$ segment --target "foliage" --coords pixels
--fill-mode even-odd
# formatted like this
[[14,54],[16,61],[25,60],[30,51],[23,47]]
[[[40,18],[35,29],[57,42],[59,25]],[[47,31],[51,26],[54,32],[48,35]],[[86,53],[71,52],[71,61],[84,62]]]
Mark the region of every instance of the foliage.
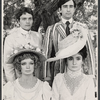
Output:
[[[32,8],[34,16],[34,22],[32,28],[32,30],[37,31],[38,31],[38,30],[41,24],[43,27],[45,32],[47,28],[50,24],[51,25],[60,20],[60,14],[58,10],[56,9],[58,9],[57,4],[58,0],[9,0],[11,1],[7,0],[4,0],[3,13],[4,13],[3,20],[4,18],[3,24],[4,22],[4,28],[3,26],[4,30],[6,30],[11,29],[18,26],[18,24],[15,18],[15,16],[14,16],[18,9],[22,7],[22,6],[26,6]],[[75,0],[76,4],[77,4],[77,8],[75,13],[74,15],[74,19],[78,21],[86,24],[90,30],[92,41],[93,39],[94,47],[96,47],[96,42],[97,26],[97,20],[98,22],[97,15],[98,17],[97,12],[98,6],[96,2],[94,1],[96,0]],[[6,33],[5,31],[4,33]]]
[[[18,9],[22,7],[22,6],[26,6],[30,7],[35,11],[33,12],[35,16],[36,14],[37,16],[37,12],[39,15],[43,15],[46,11],[46,15],[47,15],[51,16],[58,8],[57,9],[57,4],[58,0],[50,0],[52,1],[48,0],[9,0],[11,1],[7,0],[4,0],[3,12],[4,14],[3,19],[4,17],[4,29],[11,28],[13,28],[16,21],[14,16],[17,10]],[[75,0],[79,7],[78,8],[76,12],[74,17],[75,19],[84,23],[85,22],[91,30],[92,27],[93,28],[97,28],[97,5],[95,4],[95,0],[85,0],[85,3],[84,0]],[[93,26],[94,25],[96,26]]]
[[[22,6],[26,6],[32,8],[34,16],[35,17],[33,25],[32,30],[37,31],[38,31],[39,26],[42,24],[43,27],[45,31],[46,31],[46,30],[48,26],[53,24],[58,21],[59,21],[60,17],[59,19],[60,16],[57,5],[58,0],[9,0],[11,1],[7,0],[4,0],[3,12],[4,14],[3,13],[4,17],[3,15],[4,22],[3,20],[4,26],[4,30],[11,29],[14,27],[18,26],[17,22],[15,18],[15,16],[14,16],[17,11],[17,9],[21,8]],[[91,34],[96,34],[97,32],[97,10],[98,6],[95,2],[95,0],[75,0],[75,1],[77,4],[77,9],[74,16],[74,19],[80,22],[85,23],[86,23],[89,29],[94,33]]]

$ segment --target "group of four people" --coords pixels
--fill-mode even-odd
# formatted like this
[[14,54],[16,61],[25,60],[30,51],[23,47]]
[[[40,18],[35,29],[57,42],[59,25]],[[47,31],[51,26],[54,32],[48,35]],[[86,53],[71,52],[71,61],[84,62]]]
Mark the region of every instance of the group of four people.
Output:
[[[92,48],[91,44],[90,46],[89,44],[88,37],[88,31],[86,26],[85,25],[78,22],[74,21],[72,17],[74,13],[76,8],[76,4],[74,0],[59,0],[58,5],[60,9],[61,15],[61,21],[55,24],[56,25],[49,26],[46,32],[44,39],[44,43],[42,45],[42,38],[41,34],[37,32],[31,31],[32,24],[34,19],[32,10],[29,8],[24,7],[24,8],[19,10],[19,11],[16,15],[16,17],[20,25],[20,28],[15,29],[11,31],[9,36],[6,37],[4,45],[4,69],[6,77],[8,82],[4,85],[3,95],[3,99],[6,100],[94,100],[95,98],[95,94],[93,77],[90,75],[85,75],[83,72],[84,63],[88,53],[87,50],[88,46]],[[59,73],[59,74],[54,70],[54,74],[56,75],[53,81],[52,90],[47,81],[41,81],[39,75],[41,75],[40,71],[44,64],[44,60],[45,62],[45,66],[49,68],[47,68],[50,72],[50,68],[51,64],[46,64],[53,61],[56,61],[54,68],[54,69],[58,69],[64,73]],[[51,59],[51,54],[53,45],[56,57],[52,58]],[[66,26],[66,21],[70,21],[70,25]],[[90,52],[90,56],[92,53],[92,57],[94,52]],[[92,58],[91,63],[93,62],[93,57]],[[90,65],[93,66],[94,63]]]

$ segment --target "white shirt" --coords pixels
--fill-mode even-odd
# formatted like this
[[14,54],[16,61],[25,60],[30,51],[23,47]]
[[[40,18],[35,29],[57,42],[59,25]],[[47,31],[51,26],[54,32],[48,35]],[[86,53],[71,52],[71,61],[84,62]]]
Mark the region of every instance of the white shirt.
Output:
[[69,20],[64,19],[62,16],[61,19],[62,21],[65,25],[67,21],[69,21],[71,24],[73,20],[71,17]]
[[8,81],[11,81],[15,79],[15,75],[14,68],[12,64],[6,64],[6,63],[9,58],[9,57],[13,51],[14,50],[17,48],[23,47],[24,46],[26,48],[30,47],[29,46],[29,44],[35,47],[37,47],[41,48],[42,41],[42,37],[40,33],[33,31],[29,31],[29,32],[24,30],[21,28],[17,28],[13,30],[9,33],[11,34],[7,36],[4,43],[4,68],[6,76]]

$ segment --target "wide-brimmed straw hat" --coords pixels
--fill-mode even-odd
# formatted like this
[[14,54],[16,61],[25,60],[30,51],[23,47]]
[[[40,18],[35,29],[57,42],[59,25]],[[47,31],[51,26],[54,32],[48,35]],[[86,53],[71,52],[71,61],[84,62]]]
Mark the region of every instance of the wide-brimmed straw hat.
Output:
[[45,55],[44,54],[41,50],[40,48],[29,49],[21,48],[23,49],[18,49],[14,50],[14,52],[10,55],[9,56],[7,63],[10,64],[12,64],[14,60],[16,57],[17,56],[24,53],[32,53],[38,57],[40,61],[45,61],[46,59]]
[[83,29],[80,31],[76,29],[73,33],[72,31],[71,34],[61,41],[58,42],[58,47],[59,51],[56,53],[56,57],[47,59],[48,62],[54,61],[62,59],[67,58],[78,53],[86,44],[87,37],[87,33],[85,29]]

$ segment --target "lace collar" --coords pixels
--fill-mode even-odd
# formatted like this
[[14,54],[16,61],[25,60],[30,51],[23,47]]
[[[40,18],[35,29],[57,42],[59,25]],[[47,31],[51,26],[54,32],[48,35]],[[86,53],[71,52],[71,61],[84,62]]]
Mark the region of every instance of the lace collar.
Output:
[[67,69],[67,73],[71,78],[75,78],[81,75],[82,74],[81,69],[77,71],[71,71],[68,67]]

